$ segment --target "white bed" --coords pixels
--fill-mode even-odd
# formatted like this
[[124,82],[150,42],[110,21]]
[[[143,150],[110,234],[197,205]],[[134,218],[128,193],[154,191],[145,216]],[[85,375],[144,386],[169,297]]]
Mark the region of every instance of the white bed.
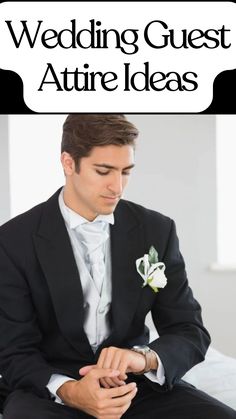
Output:
[[[205,361],[204,361],[193,368],[182,378],[203,391],[214,397],[233,408],[236,409],[236,359],[224,355],[218,351],[211,347],[210,347],[207,353]],[[0,419],[3,417],[0,413]]]
[[206,360],[192,368],[183,378],[184,379],[198,388],[233,408],[236,409],[236,359],[224,355],[215,349],[210,347],[206,355]]
[[[192,368],[183,378],[186,381],[215,398],[235,409],[236,409],[236,359],[223,354],[212,347],[211,346],[208,350],[204,361]],[[157,332],[150,327],[150,341],[152,341],[158,337]]]

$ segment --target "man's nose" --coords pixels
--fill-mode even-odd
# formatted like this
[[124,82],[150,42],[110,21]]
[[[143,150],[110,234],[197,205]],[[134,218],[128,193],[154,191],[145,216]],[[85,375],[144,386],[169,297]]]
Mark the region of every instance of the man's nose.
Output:
[[116,195],[121,195],[123,190],[123,178],[122,174],[118,173],[114,173],[112,180],[109,185],[109,189]]

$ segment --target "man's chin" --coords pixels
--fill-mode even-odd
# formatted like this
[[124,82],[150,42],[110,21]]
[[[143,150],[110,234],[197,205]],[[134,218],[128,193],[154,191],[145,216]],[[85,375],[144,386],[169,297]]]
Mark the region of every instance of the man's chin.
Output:
[[109,215],[113,213],[116,207],[116,205],[112,205],[114,206],[110,206],[109,208],[103,208],[100,212],[101,215]]
[[107,205],[102,206],[100,214],[107,215],[108,215],[114,212],[114,211],[116,207],[119,202],[119,201],[118,199],[115,203],[113,202],[105,204]]

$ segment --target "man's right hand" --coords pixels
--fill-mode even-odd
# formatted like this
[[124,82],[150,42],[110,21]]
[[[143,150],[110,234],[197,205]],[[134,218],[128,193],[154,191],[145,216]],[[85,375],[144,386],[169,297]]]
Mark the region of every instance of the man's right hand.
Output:
[[134,398],[137,392],[137,388],[136,383],[125,384],[121,386],[109,389],[100,387],[99,379],[106,377],[110,377],[110,378],[119,376],[120,371],[115,371],[111,369],[93,368],[88,374],[78,381],[67,381],[57,390],[57,394],[66,405],[85,412],[93,416],[98,419],[120,419],[129,407],[133,398]]

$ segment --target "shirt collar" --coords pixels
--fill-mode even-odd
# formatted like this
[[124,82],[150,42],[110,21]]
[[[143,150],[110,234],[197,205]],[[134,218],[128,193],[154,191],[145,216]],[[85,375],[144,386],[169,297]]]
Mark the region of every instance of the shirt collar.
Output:
[[93,223],[97,221],[104,221],[111,224],[114,224],[114,215],[113,213],[106,215],[100,214],[91,222],[86,219],[76,212],[71,209],[67,206],[66,205],[64,201],[63,194],[64,188],[62,188],[61,192],[60,192],[58,200],[60,209],[67,226],[72,229],[75,228],[84,223]]

